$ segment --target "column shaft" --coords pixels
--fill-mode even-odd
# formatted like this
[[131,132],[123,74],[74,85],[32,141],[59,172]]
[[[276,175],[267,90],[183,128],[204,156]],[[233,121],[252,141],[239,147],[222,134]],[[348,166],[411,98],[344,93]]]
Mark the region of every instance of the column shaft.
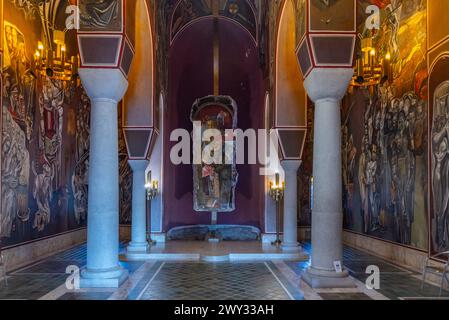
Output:
[[312,268],[332,272],[334,271],[334,261],[342,261],[342,206],[341,157],[340,102],[335,99],[322,99],[315,102],[314,150],[314,166],[313,170],[314,182],[314,196],[312,226]]
[[289,160],[281,162],[285,173],[285,183],[284,206],[284,217],[283,240],[282,247],[283,251],[299,251],[300,247],[298,242],[297,227],[297,173],[300,166],[301,162],[296,160]]
[[148,246],[146,236],[147,229],[146,216],[146,198],[145,179],[146,169],[149,162],[145,160],[133,160],[129,162],[133,172],[132,208],[132,219],[131,242],[127,249],[130,252],[139,252],[146,253]]
[[127,89],[127,80],[119,70],[109,69],[96,69],[80,68],[79,73],[85,90],[91,101],[90,149],[89,168],[88,213],[87,238],[87,266],[81,272],[80,283],[82,287],[119,287],[126,279],[129,272],[119,265],[119,174],[118,151],[118,117],[117,106]]
[[332,69],[317,69],[312,71],[304,83],[309,96],[315,104],[313,166],[313,195],[314,193],[312,216],[312,252],[311,265],[303,275],[303,279],[313,288],[335,288],[354,287],[355,283],[351,279],[348,272],[342,268],[341,272],[334,267],[334,262],[342,262],[342,252],[343,248],[342,239],[343,226],[342,199],[341,121],[340,104],[354,71],[350,68]]
[[89,177],[88,208],[88,233],[87,256],[87,271],[98,272],[119,269],[118,253],[119,233],[119,186],[118,155],[117,102],[112,100],[99,98],[92,100],[90,140]]

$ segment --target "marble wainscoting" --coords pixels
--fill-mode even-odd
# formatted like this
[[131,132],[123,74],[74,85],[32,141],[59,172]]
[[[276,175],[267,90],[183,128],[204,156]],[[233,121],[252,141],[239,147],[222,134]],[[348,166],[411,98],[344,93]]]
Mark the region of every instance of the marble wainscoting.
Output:
[[[423,270],[424,264],[428,256],[427,252],[422,251],[390,242],[383,241],[378,239],[347,231],[343,231],[343,240],[344,244],[356,249],[360,249],[373,255],[384,259],[407,269],[417,272],[421,274]],[[438,286],[441,282],[441,278],[432,274],[428,274],[427,278],[427,282],[434,284]],[[432,264],[436,266],[442,266],[442,263],[435,261],[431,261]],[[449,290],[449,284],[444,287]]]
[[33,263],[55,254],[86,242],[87,238],[87,228],[84,228],[69,232],[52,237],[39,240],[10,248],[3,249],[2,253],[4,257],[7,271],[14,270]]

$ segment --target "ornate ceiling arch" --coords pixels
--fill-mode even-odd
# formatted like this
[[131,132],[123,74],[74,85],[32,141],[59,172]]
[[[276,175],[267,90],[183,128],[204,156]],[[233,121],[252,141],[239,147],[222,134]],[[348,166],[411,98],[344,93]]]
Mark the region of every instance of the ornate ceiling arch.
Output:
[[[175,3],[174,9],[170,17],[170,27],[169,31],[170,37],[170,44],[172,44],[181,33],[190,26],[200,20],[214,17],[211,2],[217,0],[180,0]],[[230,20],[238,25],[251,35],[251,37],[257,45],[259,38],[258,22],[256,10],[254,3],[250,0],[219,0],[219,7],[218,18]]]

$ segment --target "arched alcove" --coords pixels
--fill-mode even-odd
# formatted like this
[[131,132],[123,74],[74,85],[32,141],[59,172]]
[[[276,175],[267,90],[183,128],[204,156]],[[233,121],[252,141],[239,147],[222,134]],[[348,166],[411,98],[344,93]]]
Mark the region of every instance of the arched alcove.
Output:
[[296,32],[296,11],[292,0],[285,0],[282,6],[277,34],[276,47],[275,76],[275,96],[274,125],[279,135],[281,150],[281,157],[284,159],[300,159],[301,157],[307,126],[307,98],[296,54],[296,45],[297,41]]
[[[210,224],[210,214],[194,212],[193,207],[193,171],[191,165],[173,165],[170,160],[170,150],[177,142],[170,142],[170,133],[176,129],[192,130],[192,124],[189,119],[191,108],[195,100],[214,93],[214,38],[218,40],[219,46],[219,95],[230,95],[236,101],[238,108],[238,127],[244,130],[249,128],[260,129],[264,127],[264,85],[260,68],[259,51],[251,35],[239,25],[225,17],[206,17],[188,25],[176,38],[172,44],[169,53],[169,81],[167,107],[165,122],[164,179],[165,183],[164,212],[164,220],[165,232],[175,227],[189,225]],[[236,211],[219,214],[218,224],[248,225],[263,228],[263,196],[264,184],[257,165],[238,165],[239,179],[236,191]]]
[[129,156],[132,159],[144,159],[149,156],[150,148],[151,144],[154,143],[155,134],[155,130],[158,126],[154,104],[153,84],[154,64],[153,30],[152,30],[149,11],[145,0],[136,0],[135,9],[135,53],[128,79],[129,86],[123,102],[123,116],[122,123]]

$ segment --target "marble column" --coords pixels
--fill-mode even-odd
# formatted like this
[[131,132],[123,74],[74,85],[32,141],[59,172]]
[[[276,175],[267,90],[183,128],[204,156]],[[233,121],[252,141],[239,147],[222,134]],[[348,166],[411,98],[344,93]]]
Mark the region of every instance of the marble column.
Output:
[[127,248],[128,253],[147,253],[148,245],[146,237],[147,226],[146,225],[146,200],[145,177],[149,161],[145,160],[130,160],[129,163],[132,169],[133,173],[132,207],[132,219],[131,238],[131,242]]
[[305,87],[309,96],[315,104],[314,137],[313,166],[314,186],[314,199],[312,215],[312,257],[311,265],[302,277],[312,288],[342,288],[355,286],[347,271],[337,272],[334,265],[336,261],[342,262],[342,234],[343,230],[342,193],[341,128],[341,120],[340,105],[353,73],[353,69],[314,69],[304,83]]
[[283,160],[281,163],[285,173],[285,179],[284,208],[284,218],[283,237],[282,250],[286,252],[299,252],[301,248],[299,245],[297,232],[298,228],[297,223],[297,176],[298,170],[302,162],[298,160]]
[[79,73],[84,88],[91,101],[90,147],[89,168],[88,214],[87,239],[87,267],[81,271],[81,277],[80,281],[81,287],[92,287],[96,288],[105,287],[116,288],[128,278],[128,271],[121,267],[119,263],[119,175],[118,152],[118,116],[117,107],[118,103],[123,97],[127,89],[128,83],[121,71],[112,69],[98,69],[80,68]]

